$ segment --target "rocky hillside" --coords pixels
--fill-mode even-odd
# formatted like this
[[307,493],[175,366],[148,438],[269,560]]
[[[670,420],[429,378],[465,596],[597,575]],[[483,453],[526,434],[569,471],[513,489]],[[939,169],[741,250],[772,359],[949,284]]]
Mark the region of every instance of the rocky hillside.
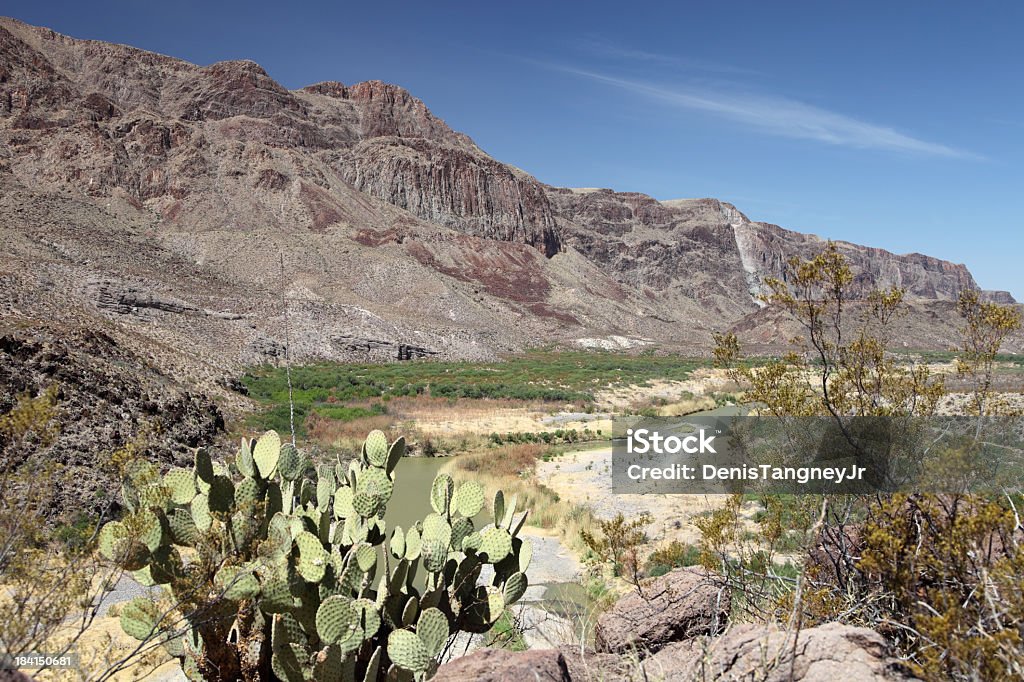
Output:
[[[295,357],[382,360],[425,356],[477,358],[540,344],[653,344],[696,353],[705,348],[712,330],[735,327],[758,343],[783,341],[778,321],[760,311],[757,297],[765,277],[779,275],[786,257],[820,250],[819,239],[748,220],[736,207],[710,198],[659,202],[643,194],[550,187],[483,152],[473,141],[431,114],[423,102],[397,86],[374,81],[349,86],[329,81],[289,92],[252,61],[234,61],[202,66],[124,46],[75,39],[9,19],[0,19],[0,233],[8,250],[1,267],[0,313],[12,320],[48,319],[102,328],[150,354],[156,363],[211,388],[246,364],[277,360],[289,344]],[[843,243],[863,285],[905,285],[921,316],[977,285],[965,267],[916,254],[903,256]],[[905,344],[948,347],[954,323],[944,314],[923,319]]]

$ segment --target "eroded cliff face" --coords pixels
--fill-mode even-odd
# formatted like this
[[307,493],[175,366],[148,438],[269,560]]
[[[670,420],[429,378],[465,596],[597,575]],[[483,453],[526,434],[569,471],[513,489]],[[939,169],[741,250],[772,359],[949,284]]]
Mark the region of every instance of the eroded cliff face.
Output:
[[[704,288],[690,293],[698,298],[713,291],[737,301],[747,298],[751,304],[761,305],[759,298],[765,292],[764,281],[768,278],[784,279],[787,260],[794,256],[808,258],[821,251],[826,243],[818,237],[786,230],[776,225],[751,221],[732,204],[713,199],[688,199],[659,202],[645,195],[604,190],[551,190],[560,217],[577,225],[566,241],[639,284],[649,285],[663,291],[670,281],[686,277],[693,281],[704,281]],[[884,250],[837,241],[840,252],[848,259],[861,291],[891,287],[904,287],[909,297],[922,300],[954,301],[963,290],[979,288],[966,266],[919,254],[897,255]],[[994,291],[991,296],[1006,301],[1013,298]]]
[[476,236],[529,244],[551,257],[559,251],[559,232],[546,194],[541,184],[480,153],[422,138],[378,137],[359,143],[343,161],[343,177],[357,189],[408,211],[420,218]]
[[[898,287],[906,290],[908,297],[923,300],[956,301],[961,291],[979,288],[966,266],[919,254],[897,255],[881,249],[866,247],[846,242],[836,242],[837,249],[847,258],[855,274],[855,282],[863,293],[878,288]],[[784,278],[786,260],[794,255],[807,258],[820,251],[824,245],[822,240],[814,236],[793,232],[768,223],[748,222],[735,223],[736,244],[746,269],[756,276],[751,288],[753,293],[764,293],[763,280],[768,277],[780,279]]]
[[[125,46],[78,40],[6,19],[0,25],[0,111],[8,120],[0,138],[9,148],[0,163],[26,184],[44,182],[49,190],[69,186],[92,197],[118,197],[188,226],[210,221],[224,224],[226,212],[238,226],[268,220],[321,230],[335,224],[367,223],[365,212],[353,211],[349,185],[424,219],[471,235],[529,244],[552,256],[558,249],[558,231],[542,187],[537,181],[487,157],[467,136],[455,132],[404,89],[375,80],[348,86],[335,82],[319,83],[292,93],[278,84],[258,65],[249,61],[223,62],[203,67]],[[220,209],[204,199],[214,191],[222,195]],[[277,212],[263,210],[267,202],[278,206]]]

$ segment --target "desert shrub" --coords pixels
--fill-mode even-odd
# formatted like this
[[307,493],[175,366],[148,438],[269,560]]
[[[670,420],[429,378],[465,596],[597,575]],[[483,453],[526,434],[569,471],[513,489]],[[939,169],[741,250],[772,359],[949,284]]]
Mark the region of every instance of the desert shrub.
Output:
[[1024,539],[1013,506],[1006,501],[975,496],[897,495],[871,506],[870,515],[863,525],[863,550],[857,566],[860,588],[872,605],[871,620],[905,650],[914,652],[910,663],[917,673],[933,679],[1003,679],[1020,675],[1024,667],[1024,596],[1020,588],[1024,557],[1018,544]]
[[59,656],[71,650],[94,619],[95,611],[90,608],[112,578],[111,572],[102,570],[92,556],[95,520],[87,518],[61,518],[53,499],[61,486],[66,484],[66,473],[59,464],[46,459],[41,455],[56,437],[59,430],[57,388],[52,387],[35,396],[25,394],[17,399],[10,410],[0,416],[0,621],[0,656],[12,656],[41,651]]
[[[764,617],[782,619],[794,626],[836,619],[875,628],[889,636],[915,673],[929,680],[1018,679],[1024,672],[1024,598],[1018,584],[1024,563],[1019,546],[1022,539],[1019,487],[1003,497],[941,494],[836,496],[807,495],[795,506],[780,499],[758,518],[759,530],[750,535],[740,512],[741,496],[734,496],[725,507],[695,522],[701,528],[704,563],[721,571],[741,597],[732,603]],[[852,271],[832,244],[812,260],[791,259],[784,280],[768,280],[766,302],[784,309],[803,325],[804,335],[794,340],[794,352],[755,368],[740,362],[739,342],[734,334],[717,334],[716,359],[745,390],[744,400],[776,416],[825,416],[840,424],[848,417],[930,416],[946,394],[946,383],[923,364],[901,362],[890,349],[890,324],[902,314],[903,290],[859,292]],[[992,393],[993,375],[1003,340],[1021,327],[1021,314],[1014,308],[981,301],[976,291],[964,291],[957,305],[965,323],[957,359],[958,374],[970,382],[969,413],[979,417],[1008,413],[1007,404]],[[794,580],[778,570],[771,548],[801,549],[805,564]]]
[[674,540],[668,544],[657,548],[647,557],[645,564],[645,572],[648,576],[655,577],[663,575],[676,568],[698,565],[701,563],[701,549],[697,546]]
[[598,520],[598,533],[587,530],[581,531],[581,539],[596,560],[609,565],[615,576],[622,577],[639,589],[641,564],[640,555],[643,546],[648,540],[644,529],[653,521],[648,513],[643,513],[628,521],[621,512],[609,520]]

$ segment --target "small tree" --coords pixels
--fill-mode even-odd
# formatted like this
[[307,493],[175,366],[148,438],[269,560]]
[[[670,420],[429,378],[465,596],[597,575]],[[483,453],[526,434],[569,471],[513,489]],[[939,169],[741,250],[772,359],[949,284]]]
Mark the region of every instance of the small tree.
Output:
[[628,521],[620,511],[613,519],[597,521],[601,533],[596,536],[586,530],[581,531],[581,538],[590,551],[602,562],[610,564],[616,576],[624,578],[640,592],[640,574],[641,560],[639,555],[640,549],[647,540],[645,529],[651,522],[649,513],[643,513]]
[[[1003,497],[987,498],[975,495],[895,495],[804,497],[803,509],[818,505],[821,514],[797,516],[805,521],[818,516],[809,529],[804,570],[772,612],[788,613],[796,628],[807,621],[837,619],[878,628],[894,639],[917,673],[929,679],[1003,679],[1021,674],[1024,657],[1024,598],[1018,584],[1024,563],[1018,490]],[[834,420],[846,439],[854,441],[847,429],[851,417],[882,417],[910,424],[917,418],[933,415],[947,391],[942,377],[933,375],[926,365],[900,361],[889,349],[891,324],[902,315],[903,290],[859,291],[845,258],[832,243],[811,260],[790,259],[784,280],[769,280],[766,302],[788,311],[804,330],[791,353],[757,368],[743,365],[737,336],[727,333],[716,335],[715,361],[746,387],[746,401],[775,416],[822,416]],[[993,377],[998,351],[1008,335],[1021,327],[1018,310],[981,301],[976,291],[962,294],[958,307],[965,320],[958,370],[973,381],[970,413],[983,416],[1007,412],[1004,405],[993,399]],[[702,522],[705,549],[738,590],[764,581],[751,581],[750,575],[758,572],[754,562],[734,561],[729,544],[740,522],[738,499]],[[766,592],[762,589],[739,602],[762,606]],[[770,544],[767,528],[762,539]]]
[[961,293],[958,302],[958,311],[965,321],[962,331],[962,339],[956,364],[958,373],[968,378],[972,385],[969,413],[980,417],[1008,413],[1008,406],[1002,401],[995,402],[992,389],[995,365],[999,351],[1008,336],[1021,328],[1021,315],[1018,310],[991,302],[982,302],[977,291],[969,290]]

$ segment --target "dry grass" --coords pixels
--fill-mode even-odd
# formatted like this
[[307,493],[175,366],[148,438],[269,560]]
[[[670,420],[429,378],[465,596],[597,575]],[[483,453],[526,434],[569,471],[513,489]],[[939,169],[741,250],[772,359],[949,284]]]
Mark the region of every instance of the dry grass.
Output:
[[314,415],[309,417],[306,423],[308,436],[311,441],[333,448],[358,451],[360,445],[370,431],[377,429],[387,432],[394,430],[396,422],[395,416],[388,414],[357,418],[349,421],[342,421],[326,418],[321,418]]
[[547,411],[551,409],[551,405],[533,401],[506,399],[476,399],[462,398],[452,399],[417,395],[390,398],[386,403],[389,414],[393,414],[402,419],[427,420],[444,419],[456,414],[461,418],[473,419],[488,415],[510,411]]
[[518,508],[530,510],[526,524],[557,533],[566,547],[579,555],[586,553],[586,547],[581,538],[582,531],[594,532],[598,523],[587,506],[563,500],[553,491],[542,484],[535,477],[536,461],[551,449],[538,444],[519,444],[483,449],[461,455],[448,464],[445,470],[457,480],[474,479],[481,483],[491,497],[499,489],[503,491],[507,500],[512,494],[516,496]]

